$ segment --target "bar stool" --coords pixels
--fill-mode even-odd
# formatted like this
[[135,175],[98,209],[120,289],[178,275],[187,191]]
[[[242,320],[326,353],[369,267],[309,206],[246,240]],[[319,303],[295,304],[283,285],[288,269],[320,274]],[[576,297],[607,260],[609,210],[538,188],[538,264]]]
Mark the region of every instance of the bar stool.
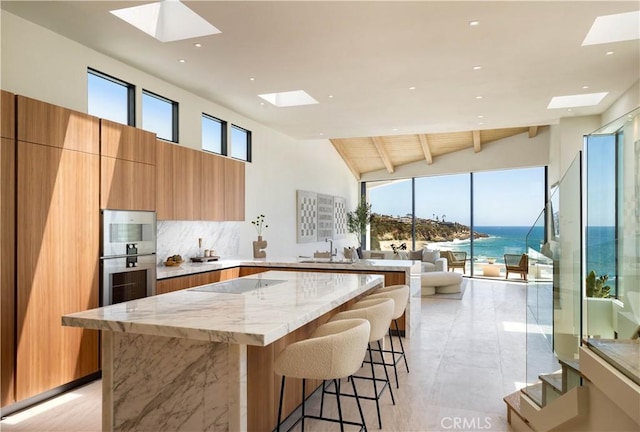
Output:
[[[393,300],[386,298],[380,298],[376,299],[366,299],[353,304],[350,309],[338,313],[331,318],[330,322],[339,321],[345,319],[363,318],[369,321],[371,329],[368,347],[369,358],[373,359],[372,342],[377,342],[378,350],[381,356],[383,355],[380,341],[383,339],[390,325],[394,311],[394,304]],[[381,416],[379,402],[381,396],[387,387],[392,401],[395,406],[395,401],[386,365],[382,363],[385,374],[385,378],[376,378],[374,363],[371,361],[371,371],[372,377],[352,376],[352,381],[356,378],[373,380],[374,396],[358,396],[362,399],[375,400],[379,427],[382,428]],[[321,414],[322,412],[325,392],[332,394],[323,383],[323,390],[321,402]],[[336,393],[340,393],[339,383],[335,382]],[[382,388],[378,392],[378,381],[383,382]],[[354,396],[347,394],[343,393],[344,396]]]
[[360,368],[368,346],[370,331],[370,323],[364,319],[348,319],[339,321],[326,323],[315,330],[310,338],[288,345],[276,358],[274,368],[275,373],[282,376],[278,415],[277,432],[282,424],[282,409],[286,377],[290,377],[302,379],[302,415],[288,430],[292,430],[300,421],[304,432],[304,419],[307,418],[340,423],[341,431],[344,431],[344,424],[360,426],[360,430],[366,430],[365,422],[354,380],[351,380],[353,390],[360,415],[361,423],[343,420],[339,394],[336,394],[339,419],[335,419],[318,416],[305,415],[305,385],[307,379],[326,380],[333,380],[336,384],[338,379],[348,378]]
[[397,369],[397,363],[402,359],[404,359],[405,366],[408,374],[409,369],[397,320],[403,315],[407,308],[410,292],[410,288],[406,285],[393,285],[376,290],[373,294],[366,297],[366,299],[385,298],[391,298],[395,305],[393,317],[393,321],[395,325],[395,332],[400,345],[400,350],[396,351],[394,346],[393,337],[393,333],[390,326],[388,331],[391,348],[391,350],[383,350],[383,352],[392,354],[393,359],[393,363],[386,365],[393,366],[395,375],[396,387],[399,388],[398,374]]

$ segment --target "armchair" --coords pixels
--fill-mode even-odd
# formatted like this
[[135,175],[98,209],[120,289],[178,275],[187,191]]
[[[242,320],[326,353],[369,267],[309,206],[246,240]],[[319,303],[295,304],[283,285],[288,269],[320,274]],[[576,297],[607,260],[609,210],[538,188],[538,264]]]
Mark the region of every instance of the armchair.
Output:
[[504,257],[506,273],[507,280],[510,272],[515,273],[519,273],[524,280],[527,281],[528,269],[528,254],[522,254],[520,255],[516,254],[505,254]]
[[456,268],[461,268],[464,275],[466,272],[466,252],[441,251],[442,256],[444,256],[447,260],[448,271],[452,271]]

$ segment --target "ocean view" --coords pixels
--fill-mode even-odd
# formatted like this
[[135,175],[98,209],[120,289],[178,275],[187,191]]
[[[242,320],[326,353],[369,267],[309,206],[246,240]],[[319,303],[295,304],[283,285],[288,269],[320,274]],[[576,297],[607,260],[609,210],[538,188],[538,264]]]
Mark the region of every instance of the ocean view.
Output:
[[[504,227],[496,226],[476,226],[473,231],[489,235],[489,237],[476,239],[474,241],[474,252],[475,258],[482,260],[488,258],[495,258],[498,263],[504,263],[503,254],[521,254],[526,252],[527,248],[527,235],[532,227],[520,226],[508,226]],[[471,240],[457,240],[449,242],[429,242],[432,247],[446,250],[461,251],[467,252],[467,256],[471,257]],[[540,227],[535,227],[529,239],[529,246],[539,251],[543,237],[543,229]]]

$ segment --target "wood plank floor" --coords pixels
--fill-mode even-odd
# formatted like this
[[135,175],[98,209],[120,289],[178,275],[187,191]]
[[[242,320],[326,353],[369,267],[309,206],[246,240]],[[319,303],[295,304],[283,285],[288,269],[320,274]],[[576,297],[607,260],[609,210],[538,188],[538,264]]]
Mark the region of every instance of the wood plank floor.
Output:
[[[525,381],[525,312],[526,284],[493,280],[469,279],[463,300],[424,298],[422,304],[422,325],[416,337],[406,341],[410,373],[399,363],[400,389],[396,389],[392,371],[390,371],[396,405],[392,405],[389,394],[383,395],[381,406],[383,431],[431,431],[464,430],[509,431],[503,397],[522,387]],[[92,432],[101,430],[101,403],[100,380],[30,409],[13,415],[0,422],[0,431],[39,431]],[[371,401],[362,401],[369,430],[378,430],[375,403]],[[358,419],[355,403],[351,398],[342,398],[345,418],[353,421]],[[316,431],[340,430],[338,425],[309,421],[306,425],[307,430]],[[316,415],[319,405],[319,391],[307,403],[308,411]],[[325,414],[336,413],[334,396],[326,396]],[[359,390],[363,380],[358,380]]]

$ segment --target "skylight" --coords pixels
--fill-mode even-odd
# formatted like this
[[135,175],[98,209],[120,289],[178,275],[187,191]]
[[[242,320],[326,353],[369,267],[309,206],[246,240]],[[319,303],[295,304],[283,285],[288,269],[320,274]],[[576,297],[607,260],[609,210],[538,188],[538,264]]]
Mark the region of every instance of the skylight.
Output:
[[601,93],[580,94],[576,95],[556,96],[553,97],[548,105],[547,109],[567,108],[591,106],[598,105],[609,92],[599,92]]
[[315,99],[303,90],[296,90],[292,91],[257,95],[277,107],[286,107],[307,105],[319,103]]
[[109,11],[114,15],[162,42],[168,42],[221,33],[219,30],[178,0],[162,0],[164,1]]
[[634,11],[630,12],[603,16],[598,16],[594,21],[591,28],[583,41],[582,46],[592,45],[640,39],[640,11]]

